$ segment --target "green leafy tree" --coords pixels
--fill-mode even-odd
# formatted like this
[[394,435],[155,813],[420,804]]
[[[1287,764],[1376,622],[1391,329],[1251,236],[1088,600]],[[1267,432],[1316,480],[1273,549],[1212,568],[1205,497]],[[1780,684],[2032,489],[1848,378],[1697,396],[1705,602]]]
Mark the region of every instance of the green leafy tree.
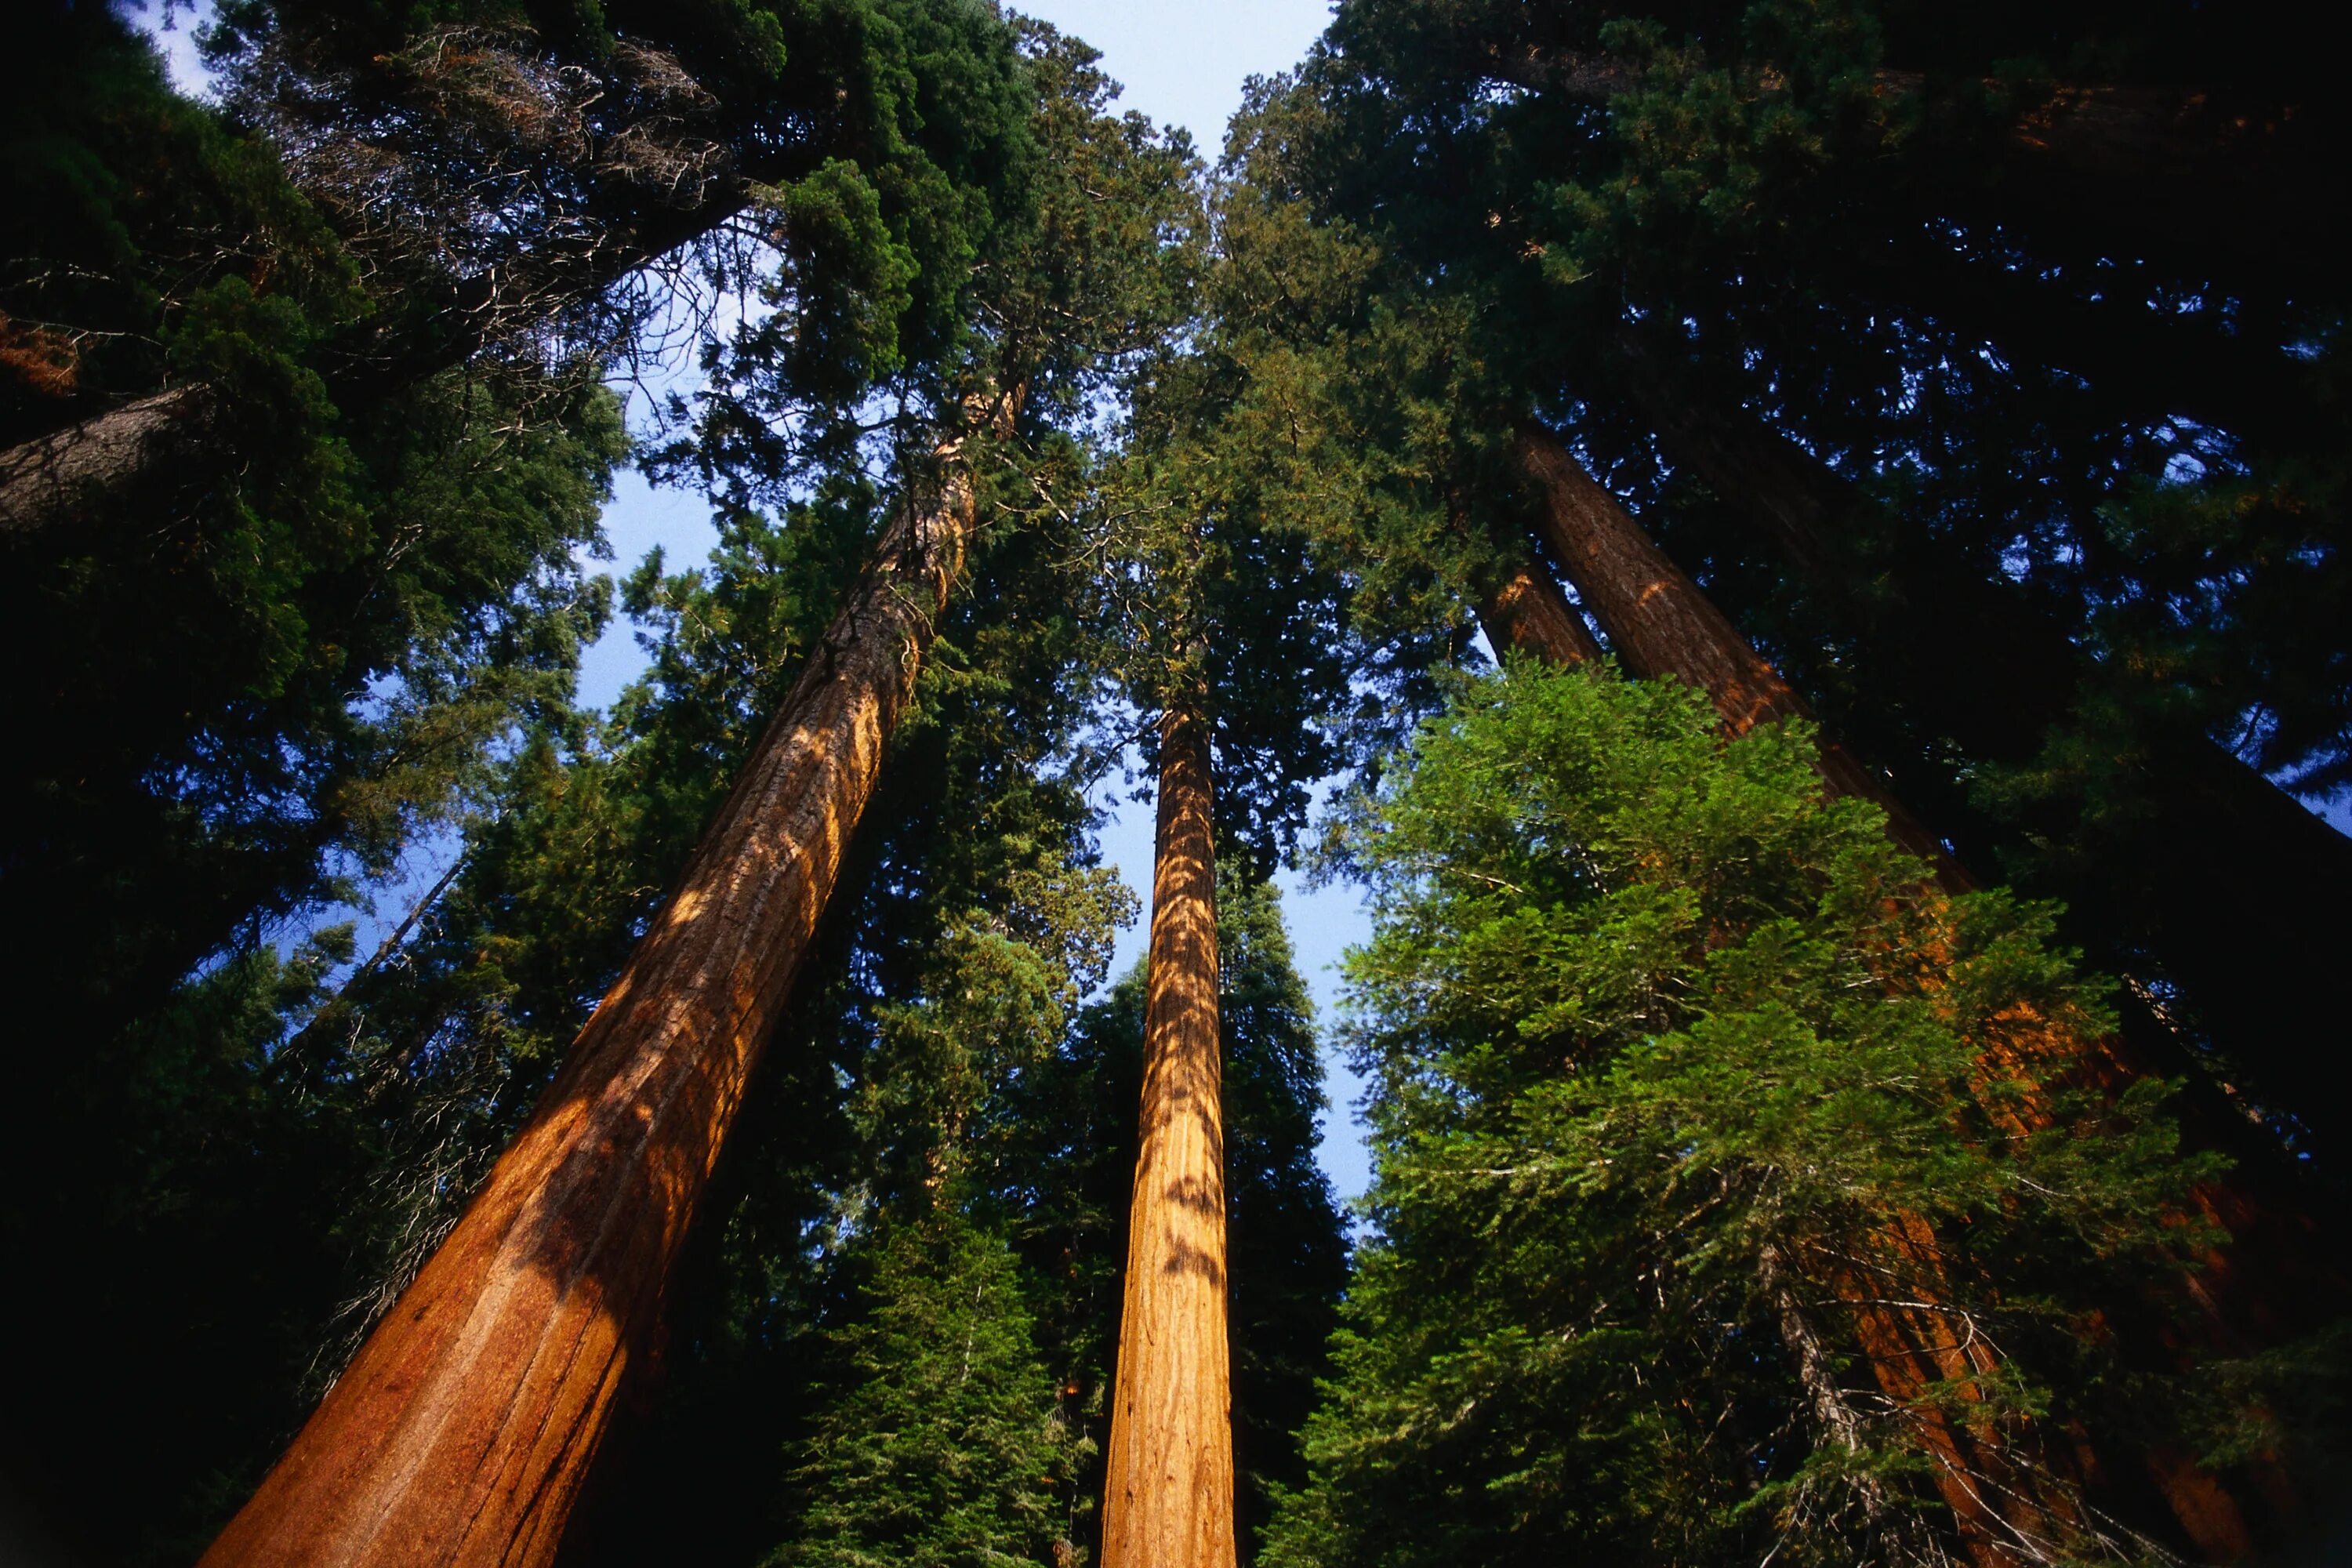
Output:
[[[2235,1441],[2200,1400],[2227,1384],[2219,1369],[2182,1378],[2134,1361],[2100,1309],[2194,1261],[2205,1241],[2183,1204],[2214,1158],[2183,1153],[2150,1079],[2112,1100],[2046,1070],[2107,1022],[2102,994],[2051,942],[2051,912],[1994,893],[1948,899],[1884,835],[1874,806],[1823,798],[1801,724],[1721,740],[1703,698],[1678,686],[1525,667],[1466,685],[1350,824],[1345,847],[1374,889],[1375,937],[1350,959],[1358,1059],[1374,1081],[1376,1239],[1360,1250],[1328,1401],[1307,1430],[1313,1482],[1278,1515],[1269,1562],[1373,1563],[1550,1561],[1570,1547],[1622,1561],[1939,1561],[1979,1531],[1946,1508],[1938,1469],[1981,1463],[1989,1489],[2032,1465],[2084,1504],[2040,1518],[2019,1551],[2129,1556],[2142,1547],[2100,1525],[2118,1507],[2147,1518],[2126,1478],[2073,1474],[2065,1451],[1969,1446],[2025,1415],[2117,1444],[2181,1442],[2226,1467]],[[1950,1335],[1935,1374],[1894,1388],[1863,1354],[1906,1303],[1925,1303]]]

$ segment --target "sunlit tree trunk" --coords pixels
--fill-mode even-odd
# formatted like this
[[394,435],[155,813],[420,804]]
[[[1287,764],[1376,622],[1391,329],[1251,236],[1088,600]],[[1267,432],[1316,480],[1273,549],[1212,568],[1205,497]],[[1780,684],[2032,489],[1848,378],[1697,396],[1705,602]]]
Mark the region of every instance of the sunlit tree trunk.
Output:
[[[1727,730],[1738,734],[1763,722],[1811,715],[1803,700],[1566,449],[1548,435],[1530,427],[1518,437],[1516,454],[1522,469],[1538,489],[1544,542],[1596,616],[1624,668],[1640,679],[1679,679],[1707,692]],[[1947,888],[1963,891],[1973,884],[1937,838],[1903,806],[1884,781],[1824,736],[1820,764],[1825,784],[1836,794],[1870,799],[1885,810],[1890,835],[1932,865]]]
[[1479,603],[1478,622],[1497,658],[1515,651],[1560,667],[1598,661],[1602,653],[1598,644],[1547,566],[1523,554],[1498,588]]
[[1177,708],[1163,719],[1147,1002],[1144,1081],[1104,1499],[1103,1568],[1233,1568],[1236,1554],[1227,1303],[1227,1261],[1210,740],[1199,716]]
[[629,1365],[659,1312],[666,1281],[756,1062],[806,952],[968,547],[975,503],[960,442],[939,449],[937,476],[894,515],[863,575],[763,736],[669,898],[574,1044],[564,1066],[457,1226],[373,1333],[260,1488],[203,1559],[207,1567],[544,1564],[552,1558]]

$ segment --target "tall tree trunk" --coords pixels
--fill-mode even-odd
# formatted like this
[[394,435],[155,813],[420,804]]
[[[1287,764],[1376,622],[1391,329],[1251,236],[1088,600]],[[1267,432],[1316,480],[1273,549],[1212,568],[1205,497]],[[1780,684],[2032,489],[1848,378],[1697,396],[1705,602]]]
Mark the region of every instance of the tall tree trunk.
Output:
[[[2342,1037],[2342,1018],[2325,988],[2284,982],[2281,977],[2328,973],[2352,947],[2352,903],[2330,891],[2352,885],[2352,842],[2223,748],[2200,736],[2183,739],[2153,759],[2143,778],[2151,816],[2142,839],[2165,870],[2147,886],[2144,906],[2106,910],[2075,899],[2084,916],[2141,928],[2136,935],[2188,995],[2198,1022],[2287,1108],[2322,1135],[2341,1137],[2346,1123],[2326,1041]],[[2069,722],[2088,660],[2059,629],[2035,614],[2017,593],[1927,538],[1913,539],[1882,561],[1863,562],[1840,541],[1883,533],[1866,499],[1838,476],[1750,416],[1676,396],[1650,352],[1628,332],[1629,384],[1673,460],[1696,473],[1801,573],[1864,637],[1927,721],[1982,761],[2022,764],[2034,760],[2051,729]]]
[[[1539,491],[1544,542],[1598,618],[1622,666],[1638,678],[1677,678],[1707,692],[1727,730],[1738,734],[1762,722],[1811,715],[1808,705],[1618,504],[1555,439],[1533,427],[1521,431],[1514,456]],[[1822,738],[1820,766],[1826,784],[1836,794],[1868,798],[1885,810],[1890,836],[1935,868],[1938,878],[1950,890],[1967,890],[1974,884],[1942,844],[1900,804],[1885,783],[1827,737]]]
[[667,1277],[754,1067],[828,898],[973,531],[975,504],[961,438],[940,447],[937,489],[903,504],[877,544],[873,560],[748,762],[668,900],[573,1046],[566,1063],[457,1226],[367,1341],[260,1488],[202,1560],[210,1568],[317,1565],[539,1565],[551,1561],[629,1363],[657,1317]]
[[[1859,1278],[1847,1283],[1861,1345],[1882,1390],[1900,1405],[1912,1405],[1973,1560],[1982,1568],[2035,1560],[2032,1543],[2057,1539],[2085,1522],[2068,1487],[2051,1488],[2041,1476],[2096,1471],[2084,1449],[2063,1460],[2042,1434],[2027,1433],[2007,1441],[1913,1403],[1937,1381],[1979,1377],[1992,1371],[1980,1343],[1959,1337],[1928,1287],[1944,1274],[1936,1239],[1922,1223],[1908,1219],[1885,1243],[1890,1282]],[[1706,689],[1730,732],[1806,711],[1798,696],[1570,453],[1547,434],[1530,426],[1520,433],[1516,453],[1524,472],[1541,490],[1546,541],[1596,616],[1622,663],[1638,677],[1678,679]],[[2243,1511],[2226,1489],[2179,1456],[2154,1450],[2142,1455],[2153,1482],[2187,1536],[2210,1561],[2227,1562],[2243,1554],[2251,1539]],[[2200,1190],[2194,1205],[2272,1262],[2282,1247],[2312,1239],[2308,1226],[2231,1186]],[[1834,760],[1824,744],[1823,782],[1832,793],[1859,795],[1890,806],[1889,833],[1908,847],[1935,838],[1894,804],[1883,782],[1849,760]],[[2114,1084],[2137,1069],[2116,1042],[2059,1041],[2048,1067]],[[2209,1310],[2216,1340],[2231,1335],[2229,1303],[2210,1300],[2206,1284],[2243,1290],[2242,1269],[2220,1259],[2209,1281],[2187,1287]],[[1931,858],[1947,890],[1960,893],[1976,886],[1966,869],[1938,846]],[[2264,1283],[2308,1271],[2289,1268]]]
[[1104,1500],[1103,1568],[1233,1568],[1236,1558],[1228,1331],[1224,1175],[1210,740],[1206,724],[1192,712],[1173,709],[1163,718],[1141,1115]]

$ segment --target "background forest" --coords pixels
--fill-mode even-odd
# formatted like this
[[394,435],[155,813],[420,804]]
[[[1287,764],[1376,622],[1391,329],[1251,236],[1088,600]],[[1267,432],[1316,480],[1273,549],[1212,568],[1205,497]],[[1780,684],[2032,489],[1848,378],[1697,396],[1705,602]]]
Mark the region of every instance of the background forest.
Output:
[[[980,0],[228,0],[192,19],[210,91],[175,89],[145,16],[113,4],[36,0],[0,123],[0,639],[12,1128],[0,1145],[0,1327],[21,1353],[0,1397],[0,1554],[34,1563],[1147,1563],[1200,1528],[1202,1564],[2326,1563],[2348,1548],[2341,1008],[2327,980],[2352,949],[2352,588],[2340,98],[2303,7],[1825,0],[1343,0],[1295,69],[1251,79],[1220,147],[1133,112],[1081,38]],[[1318,1019],[1275,879],[1361,894],[1341,1013]],[[598,562],[616,482],[709,516],[708,558]],[[1371,1183],[1351,1218],[1322,1167],[1327,1047],[1360,1078]],[[1146,906],[1103,861],[1107,824],[1159,811],[1148,958],[1115,958]],[[582,700],[582,652],[625,624],[646,663],[614,701]],[[1197,1436],[1205,1481],[1141,1484]]]

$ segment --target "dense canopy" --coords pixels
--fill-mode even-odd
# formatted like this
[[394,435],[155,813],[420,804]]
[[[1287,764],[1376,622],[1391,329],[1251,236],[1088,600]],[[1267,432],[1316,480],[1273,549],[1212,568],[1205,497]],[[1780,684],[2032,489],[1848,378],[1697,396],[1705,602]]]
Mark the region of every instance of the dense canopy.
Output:
[[[210,91],[173,87],[142,16],[103,0],[37,0],[0,124],[0,726],[12,1120],[0,1174],[13,1373],[0,1399],[0,1556],[64,1563],[1282,1564],[2297,1563],[2346,1540],[2343,1010],[2329,981],[2352,944],[2352,438],[2341,228],[2352,126],[2308,7],[1823,0],[1344,0],[1294,71],[1252,82],[1219,150],[1129,110],[1086,42],[982,0],[225,1],[195,21]],[[1279,891],[1303,875],[1365,900],[1337,1018],[1317,1016]],[[630,471],[711,521],[708,557],[614,562],[601,520]],[[1331,1054],[1361,1074],[1373,1175],[1351,1214],[1318,1164]],[[1105,828],[1158,812],[1148,900],[1102,861]],[[633,631],[644,666],[615,699],[583,700],[583,650]]]

